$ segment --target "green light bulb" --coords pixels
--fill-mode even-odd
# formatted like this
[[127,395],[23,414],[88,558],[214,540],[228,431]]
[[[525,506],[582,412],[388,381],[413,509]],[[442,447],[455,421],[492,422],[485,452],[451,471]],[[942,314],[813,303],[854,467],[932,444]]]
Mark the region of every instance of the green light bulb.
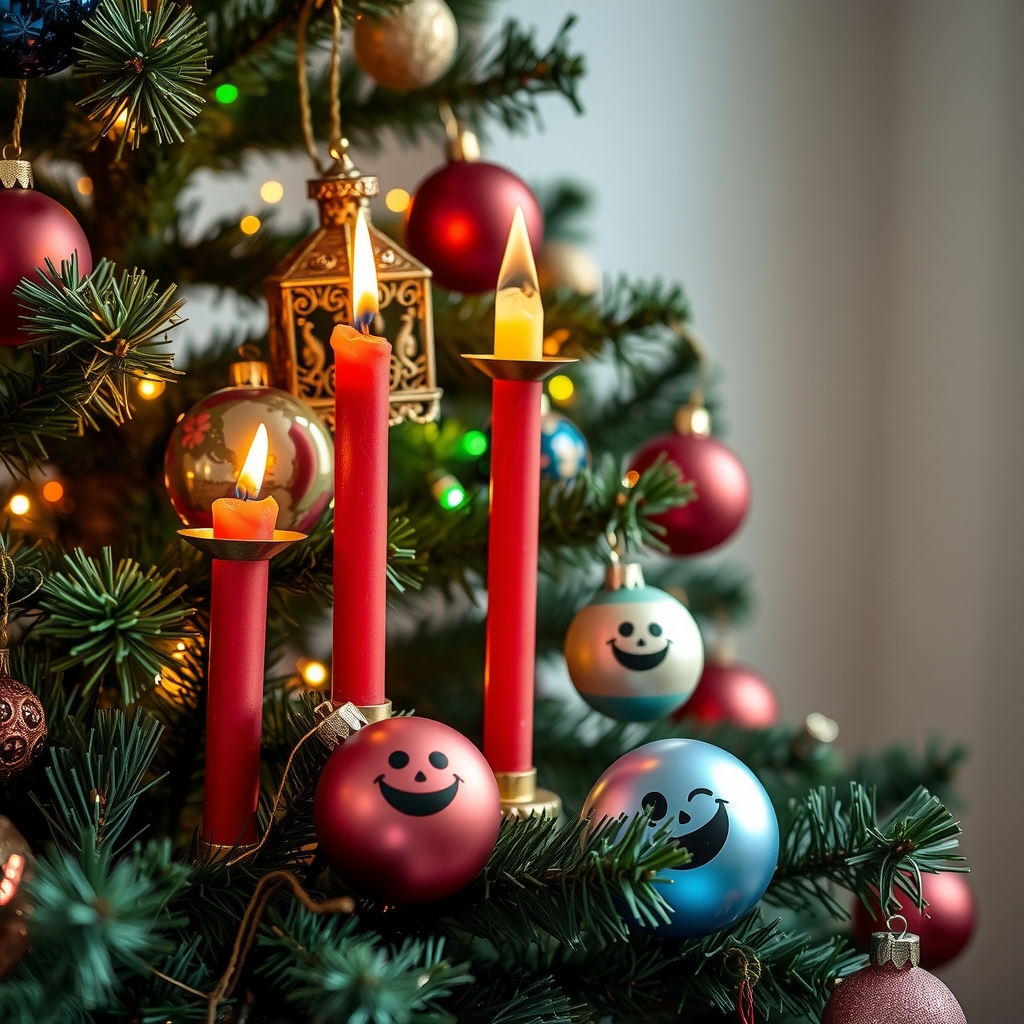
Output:
[[233,84],[225,83],[218,86],[215,90],[215,97],[217,101],[224,105],[228,105],[233,103],[238,99],[239,93],[239,89]]
[[478,457],[484,454],[488,447],[488,442],[485,434],[477,430],[471,430],[466,433],[462,439],[461,444],[462,450],[468,455],[472,457]]

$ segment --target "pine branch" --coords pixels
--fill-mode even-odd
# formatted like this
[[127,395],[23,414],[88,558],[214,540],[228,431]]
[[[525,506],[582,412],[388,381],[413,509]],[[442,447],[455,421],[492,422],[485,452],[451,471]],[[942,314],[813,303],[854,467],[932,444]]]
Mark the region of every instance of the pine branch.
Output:
[[208,56],[204,43],[205,30],[189,6],[179,6],[169,0],[153,0],[151,5],[139,0],[102,0],[91,17],[84,22],[77,51],[77,75],[98,77],[102,84],[79,103],[99,124],[101,134],[108,135],[122,117],[118,159],[126,140],[137,149],[145,132],[152,131],[158,143],[183,142],[205,100],[192,86],[200,84],[209,75]]
[[402,1024],[409,1020],[442,1022],[450,1019],[437,1003],[474,979],[462,965],[453,964],[444,957],[444,939],[407,939],[395,948],[390,948],[376,935],[356,932],[358,921],[317,916],[294,902],[285,915],[272,914],[270,922],[261,929],[258,944],[269,952],[264,969],[268,978],[285,993],[287,1000],[318,1024],[343,1020],[356,1024]]
[[163,727],[152,718],[136,709],[125,711],[98,711],[87,735],[77,720],[69,719],[66,744],[51,749],[52,764],[45,771],[54,795],[55,805],[52,810],[37,800],[57,841],[66,849],[81,852],[84,846],[113,850],[115,855],[138,836],[119,842],[139,799],[160,780],[144,781],[156,754]]
[[189,868],[170,862],[170,843],[165,840],[142,848],[137,845],[132,856],[115,861],[109,848],[98,849],[90,843],[84,843],[78,856],[51,848],[37,861],[35,875],[25,883],[33,907],[32,930],[36,949],[30,962],[33,970],[45,978],[51,1000],[74,999],[83,1010],[104,1009],[126,976],[148,973],[147,960],[156,953],[172,951],[174,943],[170,935],[184,922],[167,914],[168,903],[187,881]]
[[793,820],[783,840],[777,870],[765,898],[772,902],[798,910],[809,910],[820,904],[840,920],[849,916],[844,906],[832,895],[830,886],[838,886],[866,900],[871,886],[885,895],[885,913],[899,909],[891,896],[894,885],[909,895],[922,908],[921,871],[964,870],[964,858],[956,854],[960,829],[946,808],[926,790],[918,789],[894,811],[885,825],[879,825],[873,794],[854,781],[848,803],[837,798],[835,790],[822,787],[812,790],[794,810]]
[[115,267],[102,259],[90,275],[81,277],[75,256],[57,272],[48,260],[46,272],[40,270],[38,283],[24,280],[15,293],[27,310],[25,331],[34,339],[30,369],[6,368],[0,372],[0,418],[6,426],[0,437],[0,459],[13,472],[26,470],[27,466],[47,457],[45,438],[65,438],[83,421],[96,428],[98,415],[120,424],[130,415],[129,388],[142,375],[168,381],[176,372],[172,367],[173,355],[159,350],[168,340],[158,336],[182,322],[178,312],[185,301],[173,299],[174,286],[160,293],[138,269],[115,278]]
[[104,549],[101,560],[88,558],[79,548],[65,557],[64,572],[52,573],[45,582],[40,605],[50,616],[39,628],[40,634],[75,644],[53,666],[59,671],[82,665],[84,671],[83,690],[93,689],[109,672],[114,674],[127,704],[151,687],[163,668],[174,668],[172,642],[192,635],[184,626],[193,611],[179,600],[185,589],[168,590],[169,579],[152,568],[145,571],[131,559],[121,559],[115,567],[110,547]]

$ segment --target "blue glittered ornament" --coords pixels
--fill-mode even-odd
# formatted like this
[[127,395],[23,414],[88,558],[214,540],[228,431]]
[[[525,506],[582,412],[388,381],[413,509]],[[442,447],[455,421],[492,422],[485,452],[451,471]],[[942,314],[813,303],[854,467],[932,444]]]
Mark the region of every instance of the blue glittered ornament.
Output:
[[594,708],[609,717],[630,722],[650,721],[667,716],[678,709],[696,688],[703,668],[704,654],[701,633],[689,610],[671,594],[645,584],[640,565],[634,564],[610,566],[604,587],[575,616],[567,632],[563,648],[570,677],[579,694]]
[[541,477],[557,480],[570,481],[591,464],[591,459],[588,444],[583,434],[575,424],[562,414],[555,412],[547,412],[541,418]]
[[95,10],[98,0],[0,0],[0,77],[19,79],[35,78],[55,73],[69,66],[74,61],[74,46],[83,21]]
[[677,840],[692,856],[687,866],[658,873],[653,883],[672,910],[670,922],[653,928],[636,919],[623,904],[621,909],[630,926],[675,938],[698,938],[730,927],[751,910],[764,893],[772,877],[779,853],[779,831],[775,811],[763,786],[751,770],[731,754],[707,742],[682,738],[660,740],[642,745],[615,761],[598,780],[584,804],[583,817],[590,816],[594,828],[604,819],[625,815],[630,820],[647,808],[651,809],[650,833],[669,823]]

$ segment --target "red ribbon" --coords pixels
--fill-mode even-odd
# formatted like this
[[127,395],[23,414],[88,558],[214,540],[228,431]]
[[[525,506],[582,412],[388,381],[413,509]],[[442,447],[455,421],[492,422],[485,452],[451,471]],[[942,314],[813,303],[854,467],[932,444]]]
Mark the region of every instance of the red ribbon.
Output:
[[755,1024],[755,1009],[753,987],[747,978],[743,978],[740,983],[738,993],[737,1010],[741,1024]]

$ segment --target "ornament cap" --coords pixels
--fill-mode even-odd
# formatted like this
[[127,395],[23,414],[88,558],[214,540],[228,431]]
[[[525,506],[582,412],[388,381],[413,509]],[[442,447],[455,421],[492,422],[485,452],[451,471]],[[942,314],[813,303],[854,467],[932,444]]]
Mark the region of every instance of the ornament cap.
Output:
[[265,361],[254,359],[249,360],[243,359],[229,365],[229,375],[231,387],[270,387],[270,375],[269,366]]
[[0,186],[6,189],[11,189],[17,187],[24,189],[32,189],[34,185],[34,176],[31,162],[21,159],[10,159],[6,158],[0,159]]
[[449,133],[446,145],[447,155],[450,161],[473,162],[480,161],[482,154],[478,138],[473,131],[460,123],[454,133]]
[[920,964],[920,937],[908,932],[906,919],[899,915],[888,918],[887,925],[891,926],[894,921],[901,921],[904,929],[899,935],[892,931],[876,932],[872,934],[870,956],[872,964],[881,966],[890,964],[898,969],[903,969],[908,963],[915,968]]
[[674,426],[676,433],[683,435],[692,435],[698,437],[708,437],[711,432],[711,422],[709,410],[703,405],[703,397],[695,394],[686,405],[678,409],[675,415]]
[[638,589],[645,586],[645,581],[641,564],[635,563],[624,563],[618,562],[607,566],[605,578],[605,589],[610,591]]

